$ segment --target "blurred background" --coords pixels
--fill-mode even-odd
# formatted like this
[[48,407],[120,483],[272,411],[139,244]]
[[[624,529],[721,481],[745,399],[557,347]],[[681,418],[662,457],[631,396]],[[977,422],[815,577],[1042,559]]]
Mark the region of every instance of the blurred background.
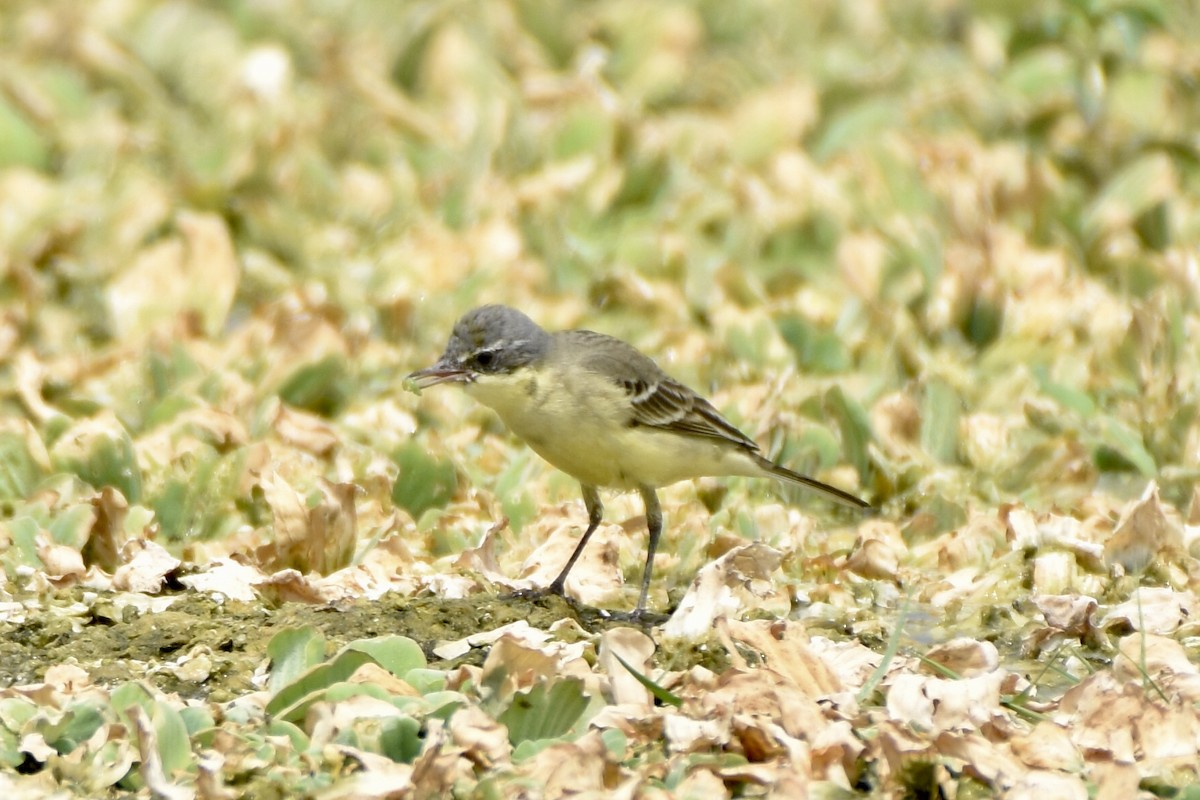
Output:
[[[1200,493],[1200,7],[1195,0],[663,0],[0,0],[0,790],[19,772],[28,797],[107,794],[307,796],[511,796],[578,790],[644,796],[852,795],[1195,798]],[[505,593],[550,581],[586,523],[577,483],[544,464],[458,389],[403,392],[402,376],[434,362],[459,314],[487,301],[515,305],[548,328],[585,327],[624,337],[711,400],[774,459],[871,500],[882,513],[865,518],[764,480],[696,480],[660,492],[667,520],[648,605],[676,615],[651,638],[600,611],[633,607],[646,549],[640,499],[607,492],[605,518],[568,588],[589,610]],[[655,701],[623,669],[661,682]]]
[[[574,502],[576,488],[501,435],[497,422],[453,390],[403,395],[398,379],[436,358],[457,315],[484,301],[517,305],[548,328],[589,327],[627,338],[700,391],[784,462],[865,495],[910,529],[938,533],[963,525],[973,510],[1013,502],[1102,518],[1156,478],[1166,500],[1191,518],[1200,436],[1197,402],[1200,199],[1200,11],[1193,2],[754,2],[261,0],[257,2],[6,1],[0,12],[0,500],[8,519],[64,520],[91,490],[114,486],[130,505],[128,527],[151,525],[164,542],[195,543],[268,530],[272,515],[259,478],[268,467],[313,504],[322,480],[352,484],[429,535],[431,553],[455,552],[477,536],[453,520],[507,517],[518,531],[549,498]],[[762,535],[721,485],[676,490],[724,513],[714,524]],[[772,492],[733,481],[735,495]]]

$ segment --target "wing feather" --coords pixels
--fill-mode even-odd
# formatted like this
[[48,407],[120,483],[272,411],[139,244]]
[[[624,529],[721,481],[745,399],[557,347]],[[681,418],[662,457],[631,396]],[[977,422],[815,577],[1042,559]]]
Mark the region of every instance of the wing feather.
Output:
[[757,453],[758,445],[722,416],[711,404],[688,387],[665,374],[653,361],[627,343],[603,334],[580,330],[567,332],[571,337],[584,340],[593,346],[586,349],[590,354],[585,360],[586,367],[607,377],[625,391],[631,406],[630,425],[638,425],[718,440]]

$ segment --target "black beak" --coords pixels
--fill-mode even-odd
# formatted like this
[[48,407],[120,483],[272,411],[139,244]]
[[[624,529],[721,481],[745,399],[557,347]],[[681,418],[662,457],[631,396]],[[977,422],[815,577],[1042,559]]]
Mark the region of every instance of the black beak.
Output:
[[438,361],[438,363],[428,368],[409,373],[405,382],[413,382],[420,390],[440,384],[453,382],[468,383],[474,380],[475,373],[463,367]]

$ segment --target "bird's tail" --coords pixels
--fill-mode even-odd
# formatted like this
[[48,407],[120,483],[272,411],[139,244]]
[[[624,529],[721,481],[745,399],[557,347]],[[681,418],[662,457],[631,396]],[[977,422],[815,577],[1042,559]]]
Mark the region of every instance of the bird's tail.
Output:
[[872,510],[872,506],[865,501],[845,491],[821,482],[802,474],[792,471],[761,456],[755,455],[755,461],[762,470],[771,476],[786,482],[813,490],[828,498],[842,505],[862,510]]

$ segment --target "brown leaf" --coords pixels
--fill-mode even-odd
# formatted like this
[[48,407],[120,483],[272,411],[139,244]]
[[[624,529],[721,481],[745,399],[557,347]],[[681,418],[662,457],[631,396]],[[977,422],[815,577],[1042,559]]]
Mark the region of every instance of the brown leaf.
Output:
[[890,543],[880,538],[860,536],[846,562],[846,568],[863,577],[876,580],[897,580],[899,567],[899,554]]
[[615,787],[618,776],[615,764],[610,764],[608,750],[598,730],[590,730],[574,742],[563,742],[550,745],[519,767],[519,773],[528,777],[539,789],[540,795],[549,799],[591,793],[596,797],[610,796],[606,793]]
[[671,618],[663,627],[664,637],[691,640],[708,637],[717,619],[734,616],[741,608],[744,596],[757,592],[782,598],[785,594],[768,581],[781,562],[783,556],[777,551],[758,542],[735,548],[701,569]]
[[82,555],[79,551],[71,547],[54,543],[47,532],[42,531],[37,534],[35,541],[37,555],[44,565],[46,574],[57,583],[65,579],[75,579],[83,576],[86,571]]
[[259,584],[259,590],[270,602],[297,602],[313,604],[327,603],[328,599],[316,584],[306,576],[294,569],[285,569],[272,574]]
[[307,571],[308,512],[302,497],[276,472],[272,470],[261,477],[259,483],[272,512],[274,537],[272,542],[259,548],[257,555],[260,562],[268,569],[296,568],[302,571]]
[[507,696],[517,691],[531,687],[535,682],[557,679],[560,673],[560,655],[550,647],[540,648],[522,641],[510,632],[503,635],[494,643],[484,663],[482,679],[486,685],[500,687],[496,690],[502,696]]
[[328,458],[340,443],[340,438],[331,426],[318,416],[292,408],[280,402],[273,423],[274,430],[281,440],[288,444],[322,458]]
[[274,541],[256,548],[255,557],[268,570],[293,568],[303,572],[313,571],[327,575],[348,565],[352,559],[357,545],[357,532],[355,498],[359,490],[354,484],[335,484],[320,478],[317,484],[322,496],[320,503],[309,509],[302,497],[276,472],[272,471],[261,477],[260,482],[274,518]]
[[454,567],[461,570],[477,572],[487,580],[508,589],[517,588],[501,567],[496,556],[496,543],[500,536],[508,527],[508,518],[502,518],[489,527],[478,547],[464,549],[454,562]]
[[1157,701],[1146,705],[1141,715],[1135,722],[1136,734],[1144,764],[1164,766],[1175,763],[1186,763],[1195,764],[1200,753],[1200,715],[1194,705],[1173,704],[1166,706]]
[[180,583],[196,591],[232,600],[251,602],[258,597],[255,587],[267,580],[263,572],[255,567],[241,563],[233,559],[218,559],[206,565],[201,571],[179,577]]
[[1127,800],[1138,796],[1141,779],[1141,772],[1138,766],[1130,763],[1099,761],[1091,768],[1091,776],[1097,788],[1094,800]]
[[353,483],[333,483],[322,478],[317,482],[323,499],[309,514],[311,527],[310,556],[313,568],[324,576],[350,565],[357,545],[357,520],[355,500],[361,489]]
[[[383,689],[392,696],[409,697],[418,697],[422,695],[407,682],[375,663],[369,662],[356,669],[346,682],[356,684],[366,684]],[[397,714],[401,713],[394,704],[384,701]]]
[[965,637],[960,637],[932,647],[926,654],[927,659],[939,664],[964,678],[974,677],[997,669],[999,665],[999,655],[995,645],[990,642],[976,640]]
[[1178,519],[1174,513],[1168,515],[1160,499],[1157,484],[1151,481],[1140,499],[1126,508],[1112,536],[1104,545],[1105,560],[1110,564],[1120,564],[1127,573],[1139,572],[1156,559],[1175,556],[1182,552],[1182,533]]
[[[691,798],[727,798],[731,796],[724,780],[705,764],[691,769],[684,778],[675,788],[672,796]],[[796,795],[800,797],[805,795]]]
[[[610,603],[617,599],[624,581],[619,559],[621,544],[629,537],[619,525],[603,523],[594,533],[581,556],[572,569],[565,586],[567,595],[581,603],[594,606]],[[533,586],[547,586],[555,579],[576,547],[583,530],[573,525],[568,525],[562,516],[542,514],[530,535],[536,536],[538,527],[553,525],[552,532],[542,545],[527,557],[518,573]]]
[[484,769],[502,768],[510,764],[512,751],[506,727],[493,719],[477,706],[469,705],[458,710],[451,716],[448,725],[452,741],[463,750],[465,756]]
[[747,670],[731,669],[719,676],[717,687],[712,691],[697,697],[687,697],[683,709],[689,715],[702,719],[719,720],[728,719],[733,732],[748,725],[761,727],[775,725],[788,736],[799,739],[807,739],[818,734],[828,724],[821,707],[816,700],[782,675],[770,669],[755,669]]
[[1146,703],[1145,692],[1135,683],[1119,683],[1111,672],[1098,672],[1086,678],[1064,694],[1059,704],[1059,711],[1068,715],[1067,725],[1074,743],[1082,751],[1089,754],[1089,759],[1104,758],[1131,763],[1136,760],[1136,746],[1134,738],[1134,724],[1144,711]]
[[110,573],[116,570],[120,562],[119,553],[129,539],[123,527],[129,509],[128,502],[118,490],[110,486],[102,489],[91,501],[96,511],[95,516],[87,541],[82,550],[84,562],[89,565],[95,565]]
[[938,731],[957,730],[975,730],[1004,715],[1000,702],[1005,673],[1000,670],[961,680],[951,680],[917,675],[903,674],[895,677],[888,688],[886,707],[890,717],[913,725],[920,730]]
[[235,296],[239,272],[232,242],[224,222],[218,215],[186,212],[177,215],[178,236],[155,242],[144,248],[127,268],[116,276],[108,287],[109,312],[118,337],[124,339],[153,330],[164,324],[171,330],[199,330],[211,337],[221,332]]
[[642,631],[627,627],[610,628],[601,635],[598,657],[599,666],[609,677],[613,704],[641,706],[648,710],[653,706],[653,699],[649,691],[616,659],[618,655],[627,665],[647,676],[655,649],[654,641]]
[[1071,595],[1037,595],[1032,598],[1034,604],[1042,614],[1048,626],[1055,628],[1076,636],[1083,636],[1090,630],[1092,617],[1098,606],[1097,602],[1094,598],[1084,595]]
[[1200,603],[1193,592],[1177,592],[1165,587],[1138,587],[1130,599],[1109,609],[1097,623],[1098,627],[1108,629],[1115,626],[1155,634],[1172,634],[1186,623],[1195,620],[1200,609]]
[[981,779],[997,790],[1012,785],[1027,772],[1024,766],[1011,755],[1007,747],[989,740],[979,733],[947,731],[939,734],[933,743],[939,758],[960,760],[965,773]]
[[131,591],[151,594],[160,591],[167,575],[177,569],[182,564],[180,560],[170,555],[162,546],[144,539],[130,540],[122,549],[121,557],[124,562],[113,575],[112,586],[118,591]]
[[1194,676],[1200,673],[1200,669],[1189,657],[1183,645],[1174,639],[1147,633],[1136,633],[1123,637],[1118,644],[1119,654],[1113,663],[1113,674],[1118,680],[1136,681],[1145,677],[1151,680],[1160,681],[1175,676]]
[[824,697],[843,691],[844,687],[836,674],[822,657],[813,651],[802,626],[794,623],[761,621],[746,622],[727,620],[721,623],[721,629],[727,632],[731,640],[754,649],[761,654],[763,664],[783,676],[802,693],[813,698]]
[[413,795],[418,798],[436,798],[449,796],[452,787],[473,777],[472,763],[463,756],[463,749],[450,744],[449,733],[440,719],[431,719],[426,722],[427,729],[422,752],[413,765],[412,782],[416,789]]
[[1049,721],[1039,722],[1030,732],[1015,736],[1010,743],[1014,755],[1027,766],[1033,769],[1048,769],[1066,772],[1078,772],[1084,765],[1083,757],[1071,741],[1069,732],[1065,727]]
[[[62,413],[45,401],[43,394],[43,387],[47,378],[47,371],[45,366],[32,351],[23,349],[17,353],[12,363],[13,379],[18,396],[29,413],[41,424]],[[50,466],[47,458],[46,467]]]

